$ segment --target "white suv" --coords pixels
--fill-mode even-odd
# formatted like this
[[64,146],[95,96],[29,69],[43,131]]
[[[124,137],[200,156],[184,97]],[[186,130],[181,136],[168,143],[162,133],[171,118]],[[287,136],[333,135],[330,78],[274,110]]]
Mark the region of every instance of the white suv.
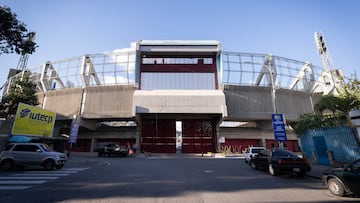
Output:
[[67,156],[65,154],[52,150],[48,145],[41,143],[12,143],[7,146],[5,150],[0,153],[0,169],[6,171],[12,170],[15,167],[22,169],[29,165],[42,166],[44,170],[52,170],[54,167],[58,169],[62,168],[65,164],[67,160]]
[[258,154],[258,152],[265,149],[264,147],[248,147],[244,155],[245,158],[245,162],[248,163],[250,162],[251,158]]

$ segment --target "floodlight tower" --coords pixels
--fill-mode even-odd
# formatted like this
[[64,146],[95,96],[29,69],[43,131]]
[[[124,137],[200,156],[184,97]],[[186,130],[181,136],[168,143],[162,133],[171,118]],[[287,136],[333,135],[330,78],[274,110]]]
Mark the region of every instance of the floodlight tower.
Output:
[[[21,51],[21,55],[17,65],[17,68],[15,69],[10,69],[10,71],[7,80],[9,80],[9,78],[25,70],[27,65],[28,59],[30,54],[23,51],[22,53]],[[28,36],[27,42],[35,42],[35,32],[31,32],[30,34],[29,32],[29,38]],[[3,95],[5,95],[8,90],[7,90],[10,84],[9,85],[9,81],[6,81],[0,88],[0,92],[4,87],[5,89]],[[1,96],[0,99],[1,101]]]
[[[28,60],[30,54],[25,52],[22,52],[17,66],[17,70],[22,71],[26,68]],[[36,36],[35,32],[31,32],[29,35],[28,41],[35,42],[35,34]]]
[[326,72],[327,72],[330,74],[333,85],[332,90],[335,88],[335,82],[332,69],[333,65],[332,59],[331,58],[330,53],[327,46],[325,41],[324,34],[321,32],[315,32],[314,34],[315,42],[317,49],[318,53],[320,54],[322,58],[323,66]]

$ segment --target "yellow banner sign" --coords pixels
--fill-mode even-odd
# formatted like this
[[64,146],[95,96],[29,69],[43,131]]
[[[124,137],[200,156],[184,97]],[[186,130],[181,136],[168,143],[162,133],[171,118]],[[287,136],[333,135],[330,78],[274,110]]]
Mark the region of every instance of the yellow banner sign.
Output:
[[51,137],[53,133],[53,128],[55,123],[56,113],[46,110],[28,105],[27,104],[19,103],[12,131],[12,135],[25,135],[42,136]]

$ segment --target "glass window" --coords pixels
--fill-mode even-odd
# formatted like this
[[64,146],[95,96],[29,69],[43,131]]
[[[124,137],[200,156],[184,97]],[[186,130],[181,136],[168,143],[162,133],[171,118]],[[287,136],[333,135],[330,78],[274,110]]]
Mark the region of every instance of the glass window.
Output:
[[13,145],[14,144],[8,144],[5,149],[6,151],[11,149]]
[[156,89],[161,90],[177,89],[178,90],[212,90],[216,89],[215,82],[215,73],[142,73],[141,78],[141,89],[146,90],[152,90]]
[[18,145],[16,146],[15,146],[13,151],[23,151],[32,152],[36,152],[39,148],[38,146],[34,145]]

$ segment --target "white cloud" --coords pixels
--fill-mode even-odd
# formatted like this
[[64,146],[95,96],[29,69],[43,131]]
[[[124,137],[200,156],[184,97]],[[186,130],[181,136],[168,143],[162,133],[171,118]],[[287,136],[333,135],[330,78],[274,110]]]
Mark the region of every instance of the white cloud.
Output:
[[123,68],[123,70],[127,70],[130,74],[134,73],[135,69],[136,46],[136,42],[132,42],[134,43],[131,43],[130,48],[128,48],[116,49],[112,51],[110,57],[112,62],[119,66]]

